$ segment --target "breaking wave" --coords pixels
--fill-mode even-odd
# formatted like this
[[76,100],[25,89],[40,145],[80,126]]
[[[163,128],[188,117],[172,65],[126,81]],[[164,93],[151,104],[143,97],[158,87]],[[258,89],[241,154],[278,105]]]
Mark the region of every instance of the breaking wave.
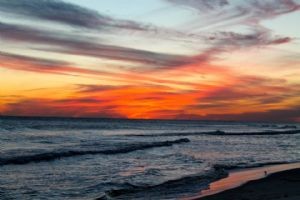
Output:
[[[172,180],[167,181],[157,185],[143,186],[139,186],[128,183],[126,183],[122,189],[113,189],[105,192],[105,194],[95,200],[107,200],[116,199],[120,200],[131,199],[136,199],[141,198],[146,196],[152,199],[158,199],[164,195],[164,198],[169,198],[166,196],[170,195],[170,197],[174,194],[178,193],[178,191],[183,191],[192,193],[204,189],[206,189],[211,182],[224,178],[228,175],[227,171],[221,168],[216,168],[214,167],[205,174],[197,174],[189,176],[182,177],[178,179]],[[162,195],[161,191],[165,191]]]
[[120,154],[132,152],[134,151],[147,149],[157,147],[164,147],[171,146],[175,144],[186,143],[191,141],[187,138],[183,138],[181,139],[169,141],[154,142],[148,143],[148,142],[132,144],[129,144],[124,147],[116,148],[117,149],[99,150],[95,150],[77,151],[75,150],[61,151],[44,153],[32,155],[18,156],[10,158],[0,158],[0,165],[17,164],[26,164],[32,162],[37,162],[50,161],[63,158],[76,156],[87,155],[102,154],[107,155]]
[[[229,173],[229,170],[238,169],[243,169],[257,167],[261,167],[270,165],[285,164],[292,163],[290,162],[268,162],[264,163],[257,163],[245,165],[243,163],[231,165],[229,164],[216,164],[208,171],[204,174],[197,174],[189,176],[182,177],[178,179],[172,180],[167,181],[157,185],[149,186],[139,186],[128,183],[124,184],[122,189],[112,189],[106,192],[100,197],[95,200],[116,200],[139,199],[143,199],[146,195],[150,199],[159,199],[163,194],[165,199],[173,199],[175,193],[177,196],[180,196],[179,191],[184,191],[186,196],[187,192],[192,194],[208,188],[210,183],[227,177]],[[165,191],[162,193],[159,191]],[[170,195],[170,198],[167,196]]]
[[151,137],[178,136],[188,136],[207,135],[216,135],[233,136],[246,135],[244,136],[251,135],[279,135],[288,134],[286,135],[300,134],[300,129],[295,129],[297,130],[292,130],[276,131],[272,131],[252,132],[227,132],[219,130],[207,132],[180,132],[168,133],[148,134],[138,134],[124,135],[122,136],[133,137]]

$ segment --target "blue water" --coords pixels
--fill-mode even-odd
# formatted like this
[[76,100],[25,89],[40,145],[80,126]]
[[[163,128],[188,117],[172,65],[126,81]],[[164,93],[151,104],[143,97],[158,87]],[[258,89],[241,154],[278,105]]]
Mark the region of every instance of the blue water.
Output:
[[226,175],[226,169],[234,167],[249,167],[271,163],[300,162],[300,154],[300,124],[229,123],[225,122],[168,121],[120,120],[89,119],[20,118],[0,118],[0,199],[94,199],[159,199],[164,200],[190,196],[207,187],[210,182]]

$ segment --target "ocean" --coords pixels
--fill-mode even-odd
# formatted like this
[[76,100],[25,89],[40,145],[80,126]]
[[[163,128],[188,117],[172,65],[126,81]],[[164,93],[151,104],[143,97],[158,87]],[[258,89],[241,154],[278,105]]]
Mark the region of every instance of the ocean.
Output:
[[252,167],[277,163],[291,163],[300,161],[300,124],[252,123],[161,120],[133,120],[99,119],[43,118],[2,118],[0,120],[0,199],[31,199],[55,200],[98,199],[134,199],[141,200],[148,199],[163,200],[178,199],[192,196],[204,189],[213,181],[226,176],[228,169]]

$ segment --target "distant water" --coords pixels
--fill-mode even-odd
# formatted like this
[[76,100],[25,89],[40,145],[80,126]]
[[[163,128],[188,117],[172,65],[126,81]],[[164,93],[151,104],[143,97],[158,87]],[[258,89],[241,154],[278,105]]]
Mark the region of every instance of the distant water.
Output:
[[53,200],[96,199],[154,199],[167,200],[190,196],[205,188],[212,181],[226,175],[226,169],[256,166],[273,163],[300,162],[300,124],[272,124],[215,122],[140,120],[69,119],[63,119],[47,118],[43,119],[33,118],[0,118],[0,199],[49,199]]

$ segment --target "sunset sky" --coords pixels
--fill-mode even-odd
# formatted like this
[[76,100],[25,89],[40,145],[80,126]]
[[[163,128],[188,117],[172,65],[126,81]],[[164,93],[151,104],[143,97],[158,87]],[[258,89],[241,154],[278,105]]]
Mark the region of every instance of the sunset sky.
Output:
[[21,116],[45,116],[131,118],[190,119],[259,121],[289,121],[300,122],[300,0],[77,0],[0,0],[0,115]]

